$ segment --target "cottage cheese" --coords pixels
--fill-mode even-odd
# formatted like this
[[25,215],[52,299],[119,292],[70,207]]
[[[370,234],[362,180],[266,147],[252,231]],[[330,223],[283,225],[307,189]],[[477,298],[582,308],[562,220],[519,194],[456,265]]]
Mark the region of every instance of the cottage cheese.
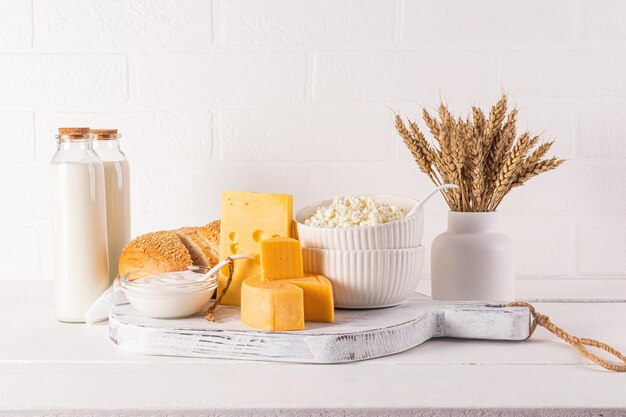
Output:
[[406,213],[400,208],[390,204],[376,201],[372,198],[355,196],[349,197],[339,197],[335,198],[330,206],[320,208],[311,216],[304,221],[305,225],[324,228],[342,228],[377,225],[387,223],[405,217]]

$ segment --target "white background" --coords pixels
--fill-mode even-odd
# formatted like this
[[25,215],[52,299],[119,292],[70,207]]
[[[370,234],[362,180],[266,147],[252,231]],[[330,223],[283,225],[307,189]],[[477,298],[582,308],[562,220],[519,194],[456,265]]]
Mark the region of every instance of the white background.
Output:
[[[521,126],[557,140],[554,153],[569,160],[564,166],[513,191],[502,204],[503,226],[518,244],[518,273],[521,279],[626,278],[626,2],[583,0],[423,0],[281,0],[251,1],[153,0],[0,0],[0,279],[49,278],[50,248],[47,214],[47,163],[56,149],[53,136],[58,126],[86,125],[98,128],[118,127],[125,136],[123,146],[131,162],[133,178],[133,234],[166,228],[202,224],[219,216],[220,190],[233,189],[294,194],[296,208],[337,195],[360,193],[391,193],[421,197],[432,187],[414,164],[393,129],[392,110],[415,118],[424,106],[431,108],[444,98],[457,112],[466,112],[472,103],[488,108],[504,90],[521,110]],[[446,207],[438,200],[427,207],[425,246],[445,227]]]

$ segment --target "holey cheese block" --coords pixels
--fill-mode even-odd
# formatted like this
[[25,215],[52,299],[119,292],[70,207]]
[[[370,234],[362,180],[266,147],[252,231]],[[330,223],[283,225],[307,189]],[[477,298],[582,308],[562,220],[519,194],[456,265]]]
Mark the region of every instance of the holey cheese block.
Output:
[[370,310],[336,310],[335,323],[306,322],[305,330],[288,332],[265,332],[252,329],[239,321],[239,307],[221,306],[215,310],[216,322],[208,322],[201,316],[175,320],[155,319],[142,316],[129,305],[116,306],[111,310],[109,322],[110,339],[123,349],[139,354],[310,363],[339,363],[363,360],[394,354],[413,348],[434,337],[445,337],[499,340],[523,340],[529,336],[530,318],[529,309],[522,307],[507,307],[477,303],[439,302],[417,293],[410,300],[400,306]]

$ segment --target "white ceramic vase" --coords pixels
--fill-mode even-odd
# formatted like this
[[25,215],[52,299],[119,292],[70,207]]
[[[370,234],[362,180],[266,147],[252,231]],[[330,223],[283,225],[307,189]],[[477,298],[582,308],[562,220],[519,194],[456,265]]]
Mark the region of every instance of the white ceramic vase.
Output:
[[442,300],[468,300],[500,302],[508,302],[514,300],[515,277],[515,249],[512,240],[499,230],[499,212],[448,212],[448,230],[436,237],[432,243],[431,272],[432,298]]

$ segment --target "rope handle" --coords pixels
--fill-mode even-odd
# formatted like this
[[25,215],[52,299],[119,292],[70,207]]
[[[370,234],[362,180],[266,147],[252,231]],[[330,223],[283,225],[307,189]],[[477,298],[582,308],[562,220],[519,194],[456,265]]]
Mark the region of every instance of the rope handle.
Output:
[[216,297],[216,301],[209,307],[204,316],[208,320],[213,322],[215,321],[214,312],[217,307],[221,302],[223,298],[226,294],[232,282],[234,271],[234,261],[242,259],[252,260],[255,258],[250,255],[246,254],[234,254],[221,261],[211,268],[205,275],[208,278],[218,273],[224,266],[229,266],[229,275],[226,284],[219,295]]
[[[538,325],[542,326],[578,350],[584,357],[609,370],[617,372],[626,372],[626,356],[611,346],[603,342],[593,339],[581,338],[574,336],[552,323],[549,317],[536,311],[534,307],[530,304],[525,302],[513,302],[506,305],[508,307],[526,307],[530,310],[533,320],[530,327],[529,338],[532,336]],[[585,346],[593,347],[601,349],[622,361],[623,365],[611,363],[590,352]]]
[[231,257],[227,257],[226,260],[229,267],[229,275],[226,284],[218,296],[213,304],[207,310],[204,315],[205,319],[212,322],[215,322],[215,318],[213,313],[220,303],[227,292],[231,284],[234,272],[234,261]]

